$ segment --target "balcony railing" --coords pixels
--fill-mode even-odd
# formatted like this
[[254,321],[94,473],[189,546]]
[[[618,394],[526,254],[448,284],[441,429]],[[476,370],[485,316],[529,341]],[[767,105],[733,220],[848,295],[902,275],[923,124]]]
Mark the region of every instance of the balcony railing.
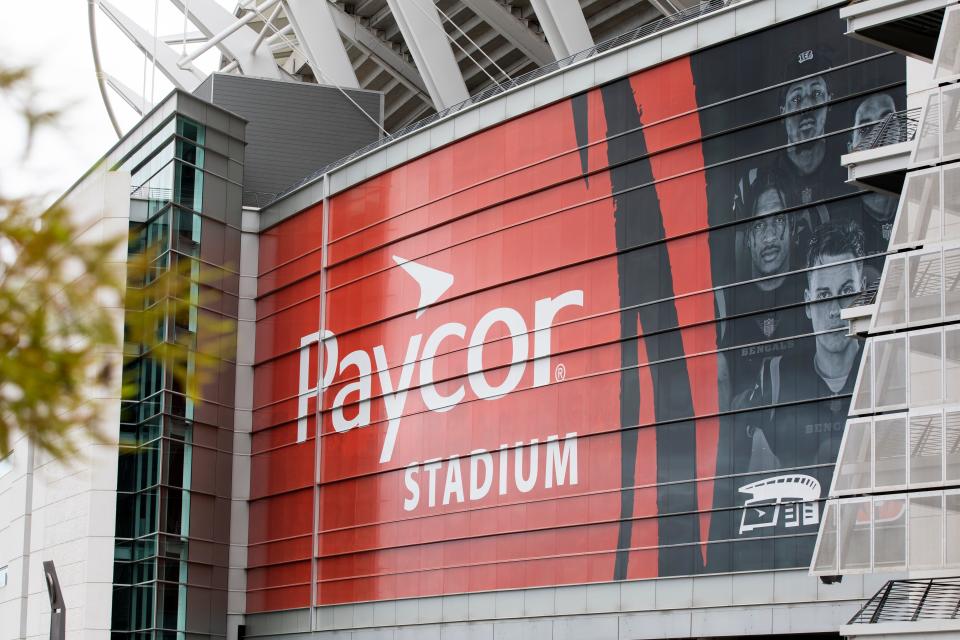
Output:
[[850,307],[867,306],[874,304],[876,300],[879,287],[879,281],[873,281],[854,298],[849,305]]
[[708,14],[730,5],[735,4],[741,0],[701,0],[700,3],[678,12],[641,26],[633,30],[597,44],[577,53],[501,83],[495,84],[461,102],[441,110],[427,117],[405,126],[311,173],[279,194],[277,200],[306,184],[360,156],[364,155],[397,139],[417,131],[433,123],[463,110],[473,105],[510,90],[530,83],[546,75],[596,56],[620,46],[655,34],[663,30]]
[[914,622],[920,620],[956,620],[960,611],[960,577],[916,580],[895,580],[887,582],[857,613],[847,624],[873,624],[885,622]]
[[913,140],[916,134],[920,116],[921,108],[918,107],[890,114],[876,124],[863,126],[863,129],[867,129],[858,144],[851,149],[852,152],[862,151]]

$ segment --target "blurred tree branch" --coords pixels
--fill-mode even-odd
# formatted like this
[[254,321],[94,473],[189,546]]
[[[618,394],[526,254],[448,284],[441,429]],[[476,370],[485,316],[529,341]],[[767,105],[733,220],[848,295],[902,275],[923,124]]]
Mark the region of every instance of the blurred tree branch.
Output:
[[[93,399],[107,389],[114,398],[120,389],[110,364],[123,346],[124,364],[148,356],[170,374],[174,388],[191,399],[197,399],[204,385],[214,380],[217,363],[231,350],[233,325],[206,310],[216,307],[218,270],[191,257],[169,252],[164,269],[157,270],[157,255],[149,249],[130,254],[125,270],[119,267],[118,248],[127,246],[127,234],[104,240],[77,240],[81,233],[63,201],[45,209],[39,197],[10,197],[0,191],[0,459],[9,454],[15,432],[23,433],[41,450],[60,460],[77,454],[77,432],[83,432],[97,441],[105,442],[105,435],[99,431],[101,406]],[[29,68],[6,68],[0,62],[0,101],[20,118],[26,130],[24,158],[28,158],[36,132],[57,122],[58,110],[38,108]],[[137,399],[141,381],[135,375],[121,381],[123,398]],[[117,310],[124,309],[124,336],[120,336]]]
[[[60,459],[76,451],[70,432],[78,427],[94,434],[99,406],[89,400],[93,390],[107,383],[110,371],[104,367],[103,349],[119,345],[115,322],[105,305],[122,299],[123,283],[108,259],[123,239],[77,242],[79,232],[62,202],[45,209],[37,197],[10,197],[0,192],[0,458],[9,453],[13,431],[24,433],[41,449]],[[36,131],[56,121],[57,111],[37,108],[29,68],[0,68],[0,99],[22,119],[27,133],[23,154],[27,158]]]

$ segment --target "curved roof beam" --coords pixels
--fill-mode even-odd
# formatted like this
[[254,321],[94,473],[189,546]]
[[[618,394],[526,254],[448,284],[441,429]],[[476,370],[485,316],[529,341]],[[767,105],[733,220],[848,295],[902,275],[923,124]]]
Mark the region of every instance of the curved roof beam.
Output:
[[316,77],[321,81],[343,87],[360,89],[359,83],[333,18],[329,3],[325,1],[309,0],[284,0],[286,15]]
[[107,86],[100,59],[98,42],[96,28],[96,13],[95,8],[96,0],[88,0],[88,29],[95,71],[99,91],[106,111],[109,119],[118,137],[122,137],[122,132],[113,109],[107,90]]
[[386,0],[390,9],[436,108],[440,110],[468,99],[469,95],[435,5],[432,0]]

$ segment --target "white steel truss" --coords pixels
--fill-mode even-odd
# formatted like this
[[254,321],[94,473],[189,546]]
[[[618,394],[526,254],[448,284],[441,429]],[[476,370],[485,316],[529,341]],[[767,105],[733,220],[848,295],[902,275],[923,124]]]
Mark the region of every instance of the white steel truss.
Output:
[[[594,42],[625,33],[690,0],[614,0],[358,0],[349,4],[327,0],[238,0],[232,12],[226,6],[234,0],[168,0],[184,17],[183,34],[164,32],[160,37],[135,23],[121,9],[125,3],[143,0],[87,0],[90,5],[90,32],[101,92],[113,122],[110,94],[118,95],[138,113],[149,107],[150,95],[140,96],[109,73],[109,56],[99,56],[94,15],[98,7],[175,87],[191,92],[204,80],[209,69],[198,70],[196,60],[212,49],[220,53],[219,72],[289,80],[315,81],[340,87],[381,91],[385,94],[384,125],[390,131],[510,78],[592,46]],[[106,61],[108,69],[100,69],[100,60]]]

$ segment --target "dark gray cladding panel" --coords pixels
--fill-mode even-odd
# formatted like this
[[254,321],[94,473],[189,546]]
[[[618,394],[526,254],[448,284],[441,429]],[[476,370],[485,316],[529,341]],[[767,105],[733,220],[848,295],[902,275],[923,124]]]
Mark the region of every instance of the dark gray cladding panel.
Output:
[[[336,87],[220,74],[214,74],[197,89],[206,93],[208,82],[211,102],[248,120],[244,166],[244,203],[255,206],[264,199],[262,194],[277,193],[326,164],[352,152],[377,138],[379,134],[377,126]],[[382,93],[370,91],[350,90],[349,96],[377,122],[381,121]]]
[[212,89],[213,81],[216,74],[210,74],[192,93],[196,96],[207,101],[211,101]]

